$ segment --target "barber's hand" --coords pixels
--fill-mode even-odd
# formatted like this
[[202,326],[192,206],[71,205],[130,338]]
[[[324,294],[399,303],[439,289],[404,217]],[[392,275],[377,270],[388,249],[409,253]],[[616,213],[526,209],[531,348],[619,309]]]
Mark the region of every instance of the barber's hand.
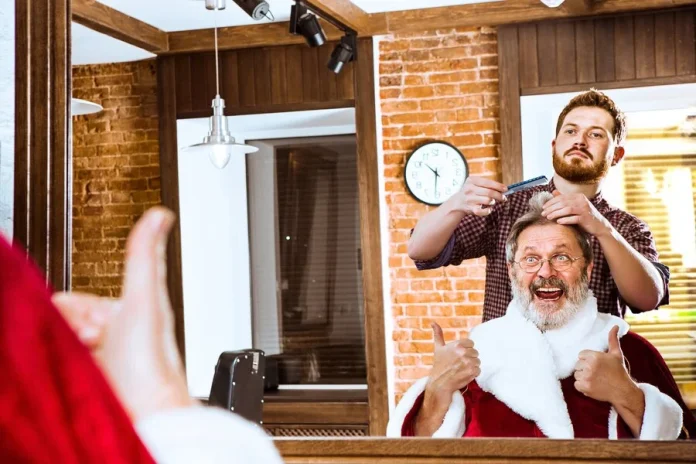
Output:
[[465,387],[480,374],[480,361],[478,352],[474,347],[474,342],[467,338],[458,340],[445,344],[442,328],[436,323],[432,324],[435,345],[434,362],[425,391],[427,397],[439,402],[444,402],[449,405],[453,393]]
[[557,190],[553,192],[554,198],[545,203],[541,214],[549,220],[554,220],[559,224],[568,225],[573,224],[579,226],[588,233],[596,237],[610,232],[612,227],[606,218],[600,214],[585,195],[581,193],[567,194],[562,194]]
[[575,367],[575,387],[578,391],[595,400],[617,404],[627,393],[635,390],[637,386],[633,381],[625,367],[623,354],[620,345],[618,334],[619,326],[614,326],[609,333],[607,353],[588,350],[584,350],[579,353],[579,359]]
[[168,296],[166,281],[166,245],[169,232],[174,222],[174,215],[164,208],[156,207],[146,212],[132,230],[127,241],[124,283],[121,300],[115,300],[80,294],[57,294],[53,301],[81,339],[92,351],[111,385],[134,421],[159,411],[196,404],[188,395],[185,376],[175,340],[173,316]]
[[505,197],[501,194],[508,190],[504,184],[485,178],[472,176],[467,178],[460,191],[453,196],[455,210],[468,214],[473,214],[479,216],[486,216],[490,214],[492,210],[490,207],[497,202],[505,202]]

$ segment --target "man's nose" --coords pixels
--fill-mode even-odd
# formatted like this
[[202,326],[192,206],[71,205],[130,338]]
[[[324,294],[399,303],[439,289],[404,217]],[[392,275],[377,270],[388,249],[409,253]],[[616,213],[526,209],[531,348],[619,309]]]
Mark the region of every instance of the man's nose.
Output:
[[543,278],[548,278],[555,275],[555,271],[548,260],[544,260],[540,268],[537,272],[537,276]]

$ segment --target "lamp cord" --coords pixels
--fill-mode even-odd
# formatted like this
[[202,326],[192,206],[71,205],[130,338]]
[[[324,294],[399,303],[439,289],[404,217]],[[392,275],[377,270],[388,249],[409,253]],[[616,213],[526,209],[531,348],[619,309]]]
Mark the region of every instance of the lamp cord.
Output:
[[215,56],[216,78],[216,95],[218,96],[220,95],[219,88],[219,75],[218,52],[218,42],[217,19],[218,5],[217,0],[215,1],[214,22],[214,30],[215,52]]

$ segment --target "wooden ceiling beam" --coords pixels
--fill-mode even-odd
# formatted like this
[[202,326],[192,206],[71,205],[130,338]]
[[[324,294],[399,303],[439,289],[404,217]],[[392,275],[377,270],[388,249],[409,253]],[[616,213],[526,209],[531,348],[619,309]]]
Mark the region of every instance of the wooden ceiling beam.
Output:
[[[356,7],[349,0],[303,0],[310,9],[324,8],[321,13],[331,15],[340,22],[353,27],[362,36],[401,34],[440,29],[449,29],[461,27],[491,26],[587,16],[595,16],[694,5],[694,0],[567,0],[559,8],[549,8],[539,0],[521,0],[467,4],[456,6],[368,14]],[[213,29],[181,31],[166,33],[93,0],[73,0],[73,19],[77,22],[98,31],[157,54],[198,52],[214,50]],[[290,34],[288,21],[255,25],[219,28],[219,47],[224,50],[299,44],[304,43],[303,37]],[[339,40],[344,33],[324,20],[320,20],[329,41]]]
[[168,50],[168,33],[94,0],[72,0],[72,20],[77,23],[96,31],[156,54],[163,53]]
[[[218,45],[220,50],[226,50],[298,44],[305,44],[305,39],[301,36],[289,34],[289,22],[277,22],[246,26],[226,27],[218,28]],[[208,51],[214,50],[214,33],[212,28],[199,30],[179,31],[169,33],[169,48],[168,53],[182,53]],[[326,34],[329,41],[340,40],[344,33],[330,24],[320,19],[320,23]]]
[[372,28],[372,22],[369,14],[368,14],[357,6],[350,0],[300,0],[301,3],[308,7],[310,11],[317,13],[323,17],[345,26],[355,31],[359,34],[368,34]]
[[[549,8],[539,0],[516,0],[512,1],[481,3],[416,10],[386,12],[387,31],[383,32],[375,32],[375,34],[404,33],[426,30],[445,29],[460,27],[495,26],[506,24],[532,22],[547,20],[569,18],[591,15],[595,16],[653,9],[670,8],[695,4],[693,0],[605,0],[592,2],[590,12],[583,8]],[[566,0],[574,5],[576,0]]]
[[566,0],[558,7],[569,13],[575,15],[588,15],[593,13],[594,7],[598,2],[594,0]]

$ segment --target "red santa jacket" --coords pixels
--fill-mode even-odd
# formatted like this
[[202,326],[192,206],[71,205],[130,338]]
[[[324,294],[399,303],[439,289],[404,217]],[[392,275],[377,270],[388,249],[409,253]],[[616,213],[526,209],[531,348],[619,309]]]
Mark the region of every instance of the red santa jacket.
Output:
[[39,272],[31,266],[20,252],[11,249],[10,245],[0,236],[0,391],[0,463],[71,463],[130,464],[154,462],[137,435],[129,418],[87,350],[51,303],[49,291]]
[[[609,330],[617,324],[620,328],[620,343],[631,375],[644,393],[646,405],[640,437],[644,439],[672,439],[696,436],[696,421],[684,403],[676,384],[662,357],[650,343],[638,335],[628,331],[628,324],[619,318],[596,312],[596,300],[592,297],[576,316],[563,328],[543,333],[521,315],[520,309],[512,303],[506,316],[480,325],[470,333],[481,358],[481,375],[460,393],[456,393],[441,427],[433,437],[536,437],[569,438],[633,438],[632,433],[609,403],[594,400],[577,391],[574,386],[573,370],[579,352],[585,349],[606,352]],[[416,416],[422,404],[426,378],[415,383],[404,396],[392,417],[387,432],[389,436],[412,436]]]

